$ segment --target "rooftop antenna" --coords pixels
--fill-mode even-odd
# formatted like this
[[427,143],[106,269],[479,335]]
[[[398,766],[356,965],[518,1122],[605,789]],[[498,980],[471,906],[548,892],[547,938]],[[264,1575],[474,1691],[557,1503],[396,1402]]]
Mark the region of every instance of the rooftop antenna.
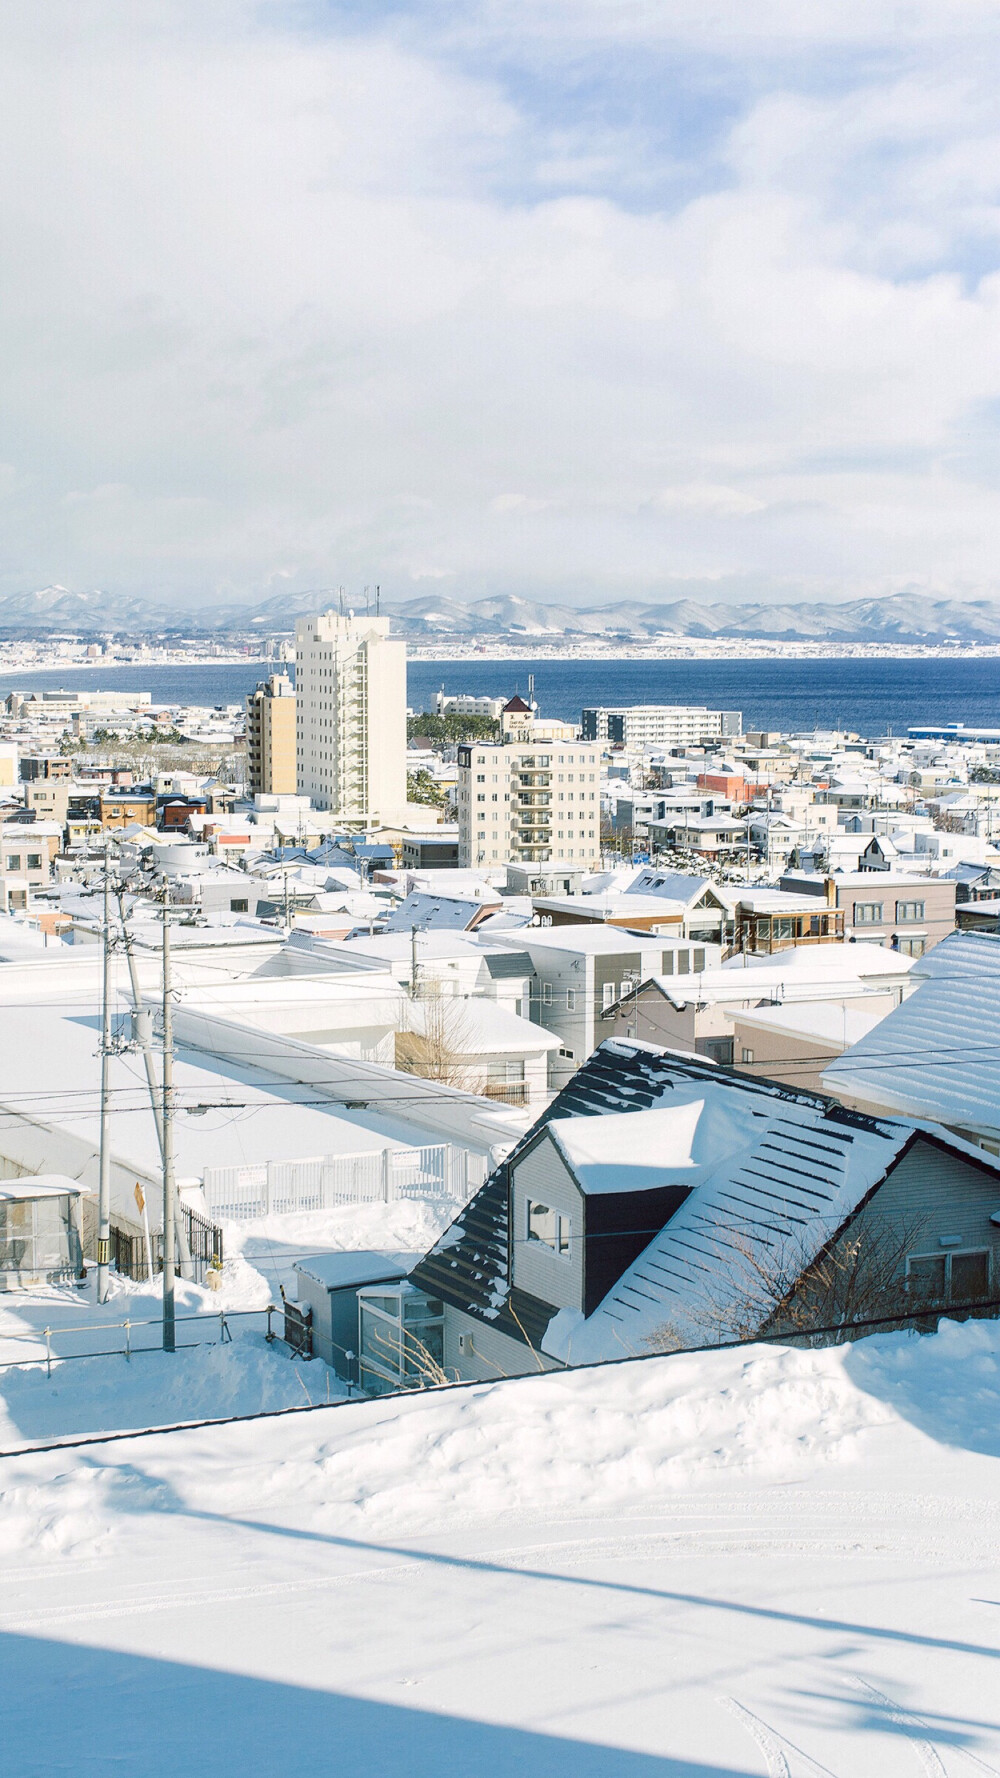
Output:
[[379,616],[380,596],[380,585],[376,583],[375,594],[375,604],[376,616]]
[[340,616],[344,617],[344,604],[345,590],[343,586],[341,585],[338,590]]
[[370,587],[367,583],[364,588],[366,616],[370,615]]

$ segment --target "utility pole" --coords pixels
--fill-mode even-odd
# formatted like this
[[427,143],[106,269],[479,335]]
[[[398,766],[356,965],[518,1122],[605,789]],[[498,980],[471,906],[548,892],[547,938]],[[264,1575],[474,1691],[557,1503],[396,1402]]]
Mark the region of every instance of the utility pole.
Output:
[[128,965],[134,1014],[135,1035],[141,1049],[162,1165],[163,1153],[163,1138],[161,1092],[156,1077],[151,1044],[151,1012],[143,1007],[141,991],[131,932],[126,915],[124,886],[119,882],[116,889],[123,943]]
[[97,1250],[98,1271],[97,1288],[98,1302],[107,1302],[109,1292],[110,1236],[110,1108],[109,1104],[111,1044],[111,963],[109,855],[110,838],[105,833],[103,896],[103,968],[102,991],[100,1135],[99,1186]]
[[290,930],[289,899],[289,885],[288,868],[286,863],[283,870],[284,900],[284,922],[286,930]]
[[162,1107],[163,1152],[162,1182],[163,1192],[163,1350],[170,1352],[175,1351],[175,1208],[176,1188],[174,1150],[174,1122],[172,998],[169,910],[169,879],[164,879],[164,892],[162,939],[162,1006],[163,1030]]
[[[143,1003],[131,930],[126,915],[123,886],[120,881],[116,886],[123,943],[128,964],[134,1015],[135,1037],[141,1049],[162,1167],[164,1151],[162,1104],[162,1089],[156,1077],[152,1040],[152,1013]],[[175,1228],[181,1275],[189,1279],[195,1277],[189,1244],[183,1222],[182,1207],[175,1193]],[[150,1282],[154,1275],[151,1270]]]
[[411,998],[417,998],[417,973],[418,969],[417,954],[417,928],[415,924],[411,929],[411,982],[410,986]]

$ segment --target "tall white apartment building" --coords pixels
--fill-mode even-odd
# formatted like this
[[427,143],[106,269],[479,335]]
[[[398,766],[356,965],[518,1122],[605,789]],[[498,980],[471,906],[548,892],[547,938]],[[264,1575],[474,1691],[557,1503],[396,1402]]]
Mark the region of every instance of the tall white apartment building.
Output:
[[406,806],[406,643],[389,639],[389,618],[327,612],[299,620],[296,626],[296,768],[298,793],[308,795],[315,807],[330,811],[345,822],[366,826],[398,820]]
[[701,741],[741,735],[743,713],[677,705],[637,705],[629,707],[593,707],[582,710],[582,734],[584,739],[606,741],[640,749],[654,746],[698,745]]
[[511,699],[502,712],[503,739],[498,743],[464,743],[458,750],[459,864],[466,866],[501,864],[511,861],[539,864],[553,860],[570,861],[587,869],[600,862],[600,788],[601,750],[596,744],[578,741],[570,725],[536,720],[522,699]]

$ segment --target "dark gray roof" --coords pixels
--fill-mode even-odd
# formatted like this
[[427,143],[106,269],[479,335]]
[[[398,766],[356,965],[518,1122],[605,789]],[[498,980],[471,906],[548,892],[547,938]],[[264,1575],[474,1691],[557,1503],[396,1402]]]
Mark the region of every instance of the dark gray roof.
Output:
[[868,1131],[879,1129],[876,1120],[846,1111],[825,1095],[801,1092],[774,1082],[749,1078],[695,1057],[637,1043],[609,1040],[598,1048],[543,1113],[411,1274],[412,1283],[514,1338],[538,1347],[554,1309],[509,1287],[509,1167],[538,1132],[554,1119],[647,1110],[663,1103],[674,1082],[684,1080],[718,1081],[720,1077],[747,1094],[748,1106],[769,1100],[816,1107],[821,1113],[829,1110],[845,1125]]
[[534,976],[535,970],[528,953],[505,950],[504,952],[488,953],[485,959],[488,972],[492,980],[510,979],[525,976]]

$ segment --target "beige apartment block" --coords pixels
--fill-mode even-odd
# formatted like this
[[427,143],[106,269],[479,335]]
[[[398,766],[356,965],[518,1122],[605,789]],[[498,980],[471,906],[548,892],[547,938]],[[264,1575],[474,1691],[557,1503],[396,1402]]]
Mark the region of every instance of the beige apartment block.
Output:
[[368,826],[399,819],[406,806],[406,643],[390,639],[388,618],[337,614],[330,611],[300,620],[296,627],[296,725],[297,789],[318,807],[353,825]]
[[593,742],[578,742],[567,724],[538,722],[522,699],[511,699],[502,715],[503,740],[498,743],[471,743],[458,748],[459,866],[507,863],[543,864],[557,858],[590,868],[600,861],[600,747]]
[[260,683],[246,701],[246,725],[250,787],[254,794],[295,794],[297,783],[296,737],[296,694],[288,675],[275,675]]

